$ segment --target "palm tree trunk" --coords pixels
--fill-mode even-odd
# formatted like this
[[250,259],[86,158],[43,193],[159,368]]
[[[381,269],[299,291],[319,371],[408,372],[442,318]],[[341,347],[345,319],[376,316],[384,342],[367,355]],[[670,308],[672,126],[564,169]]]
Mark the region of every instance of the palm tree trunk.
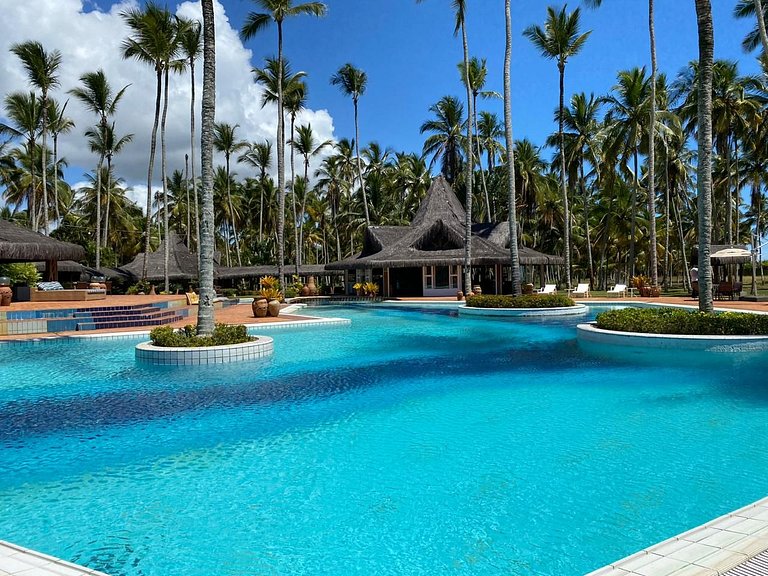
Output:
[[693,289],[690,283],[690,277],[688,273],[688,265],[685,238],[682,224],[682,220],[679,207],[676,199],[672,199],[672,203],[675,213],[680,241],[682,258],[683,258],[683,279],[685,290],[689,292]]
[[57,225],[61,225],[61,218],[58,194],[58,135],[54,133],[53,142],[53,153],[54,157],[53,161],[54,175],[54,180],[53,184],[54,190],[54,200]]
[[231,194],[230,162],[230,153],[227,151],[226,158],[227,191],[228,206],[229,208],[229,216],[232,236],[234,240],[238,266],[242,266],[241,255],[238,235],[237,232]]
[[699,311],[712,312],[713,308],[712,291],[712,272],[710,259],[712,216],[712,76],[714,53],[714,38],[711,7],[710,0],[695,0],[699,41],[698,126],[698,155],[697,184],[699,227],[699,285],[700,289],[699,302]]
[[359,147],[359,134],[358,111],[358,99],[353,97],[354,111],[355,133],[355,150],[358,175],[363,198],[364,210],[366,226],[370,226],[370,222],[367,197],[363,175]]
[[186,243],[189,248],[191,245],[191,207],[190,200],[189,177],[189,156],[185,153],[185,173],[184,177],[186,197]]
[[195,158],[195,73],[194,58],[190,58],[191,90],[190,117],[190,143],[192,194],[195,204],[195,220],[196,236],[195,245],[199,254],[200,234],[200,226],[199,203],[196,181]]
[[298,225],[300,225],[298,219],[296,199],[295,180],[295,147],[294,143],[295,133],[295,114],[291,113],[291,136],[290,140],[291,144],[290,165],[291,163],[291,182],[292,200],[293,222],[295,253],[295,274],[299,275],[299,267],[301,262]]
[[203,87],[201,133],[202,210],[202,219],[200,223],[200,257],[199,280],[200,297],[197,321],[197,333],[207,335],[212,333],[214,328],[214,315],[213,300],[215,296],[213,284],[214,226],[213,197],[213,143],[215,115],[215,41],[213,0],[201,0],[203,20]]
[[[512,33],[511,0],[505,0],[505,19],[506,25],[504,71],[503,79],[504,85],[504,111],[506,154],[508,169],[507,189],[508,211],[510,258],[512,287],[513,295],[518,296],[522,293],[519,261],[515,188],[514,146],[511,107],[511,75],[512,53]],[[486,188],[486,203],[488,203],[488,197]]]
[[260,201],[259,224],[259,243],[261,244],[263,240],[263,225],[264,203],[264,187],[265,183],[266,171],[262,168],[261,172],[260,183]]
[[465,182],[466,187],[465,224],[464,269],[464,291],[468,292],[472,289],[471,274],[471,245],[472,233],[471,229],[472,217],[473,173],[472,159],[473,155],[472,143],[473,125],[472,127],[473,107],[469,76],[469,54],[465,18],[466,14],[462,14],[461,25],[466,91],[468,106],[468,111],[466,153]]
[[571,285],[571,266],[570,243],[570,214],[566,181],[565,143],[564,138],[563,121],[564,99],[564,77],[565,63],[559,63],[559,99],[558,128],[560,148],[561,172],[561,191],[563,200],[564,218],[564,233],[563,237],[564,245],[564,253],[566,277],[566,286],[570,291]]
[[[479,136],[475,140],[477,152],[477,158],[481,181],[486,207],[486,222],[491,222],[494,218],[492,214],[488,191],[486,183],[486,179],[481,160],[482,158],[482,153]],[[476,93],[473,93],[474,117],[474,124],[476,130],[477,128],[477,108],[476,101],[477,97]]]
[[161,171],[163,198],[163,228],[165,241],[164,244],[164,292],[170,293],[169,278],[169,261],[170,255],[169,232],[169,220],[166,169],[166,150],[165,133],[168,105],[169,73],[169,64],[166,62],[164,73],[164,89],[163,108],[161,124]]
[[47,182],[47,95],[47,91],[43,90],[41,101],[42,114],[41,139],[42,137],[41,150],[42,180],[43,227],[44,233],[47,235],[49,231],[49,214],[48,205]]
[[30,158],[32,158],[30,165],[30,186],[28,194],[28,200],[27,205],[29,222],[32,230],[36,232],[38,231],[38,225],[36,208],[35,161],[36,140],[33,138],[28,141]]
[[162,82],[162,69],[156,68],[156,91],[155,112],[150,144],[150,154],[147,178],[147,195],[146,208],[144,253],[141,280],[146,280],[147,276],[147,270],[148,256],[150,249],[151,229],[152,207],[152,181],[156,149],[157,130],[159,122],[160,113]]
[[664,284],[665,288],[669,288],[671,281],[671,276],[670,241],[670,195],[669,168],[668,148],[665,148],[665,235],[664,250],[665,254],[664,277]]
[[589,199],[584,176],[584,162],[583,155],[580,165],[580,184],[583,196],[586,243],[590,283],[590,289],[594,289],[594,269],[592,255],[592,250],[590,234],[589,215]]
[[283,74],[283,56],[282,45],[283,41],[282,26],[282,21],[277,21],[278,33],[278,72],[277,77],[278,99],[277,155],[278,173],[278,279],[281,284],[284,282],[284,259],[285,255],[284,246],[285,204],[285,177],[284,156],[285,150],[284,117],[283,86],[282,80]]
[[656,84],[657,68],[655,34],[654,17],[654,0],[649,0],[649,31],[651,58],[651,84],[649,126],[648,157],[648,200],[649,222],[649,258],[652,286],[658,286],[658,279],[657,244],[655,197],[655,132],[656,110]]
[[766,31],[766,25],[765,23],[761,0],[754,0],[755,9],[757,20],[759,33],[761,41],[763,48],[764,53],[768,58],[768,34]]
[[[304,226],[303,226],[306,207],[306,203],[308,192],[308,177],[309,159],[306,154],[304,157],[304,176],[305,190],[301,205],[300,220],[301,224],[300,228],[298,245],[301,249],[297,252],[300,256],[303,251],[304,231]],[[303,258],[299,261],[303,263]]]
[[104,157],[103,151],[99,157],[99,161],[97,166],[96,183],[96,218],[95,247],[95,267],[98,272],[101,266],[101,200],[102,178],[102,172]]
[[636,255],[636,246],[635,239],[636,235],[637,203],[637,194],[639,186],[638,168],[638,147],[636,143],[633,154],[634,170],[633,185],[631,193],[631,223],[629,261],[630,279],[636,275],[635,261]]
[[105,210],[102,229],[102,247],[107,248],[108,228],[110,209],[111,200],[110,202],[111,178],[111,159],[112,155],[108,154],[106,157],[107,161],[106,185],[104,189],[106,195]]

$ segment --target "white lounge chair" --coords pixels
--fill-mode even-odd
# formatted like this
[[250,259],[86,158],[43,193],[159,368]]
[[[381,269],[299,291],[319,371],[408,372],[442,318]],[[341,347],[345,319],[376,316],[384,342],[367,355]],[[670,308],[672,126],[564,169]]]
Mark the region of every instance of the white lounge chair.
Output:
[[627,284],[617,284],[607,291],[607,295],[614,295],[618,296],[626,297],[627,291]]
[[579,296],[587,298],[590,297],[589,283],[579,283],[577,287],[571,291],[571,296]]
[[556,293],[556,284],[545,284],[545,286],[538,290],[537,291],[538,294],[552,294]]

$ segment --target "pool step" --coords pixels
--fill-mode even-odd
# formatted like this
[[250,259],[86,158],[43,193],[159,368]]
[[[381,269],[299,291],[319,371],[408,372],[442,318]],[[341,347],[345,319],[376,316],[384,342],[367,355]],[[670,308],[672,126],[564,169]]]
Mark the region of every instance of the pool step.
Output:
[[88,319],[91,321],[78,322],[76,326],[77,331],[154,326],[162,325],[172,323],[185,318],[188,314],[188,309],[158,309],[154,309],[144,310],[135,314],[122,314],[102,315],[94,316]]

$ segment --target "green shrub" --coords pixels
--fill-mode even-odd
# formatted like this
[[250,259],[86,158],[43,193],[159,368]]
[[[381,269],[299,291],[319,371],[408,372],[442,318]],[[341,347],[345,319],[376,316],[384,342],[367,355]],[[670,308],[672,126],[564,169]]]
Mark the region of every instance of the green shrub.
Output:
[[195,325],[188,325],[181,329],[176,330],[168,326],[161,326],[151,330],[150,337],[153,345],[161,347],[201,347],[238,344],[255,340],[257,338],[247,335],[247,328],[243,325],[216,324],[212,336],[197,336]]
[[0,276],[7,276],[10,280],[12,285],[35,286],[40,281],[41,277],[33,263],[9,263],[11,264],[0,265]]
[[657,334],[700,335],[768,335],[768,315],[732,312],[716,313],[708,313],[672,308],[634,308],[630,307],[601,313],[596,317],[596,327],[603,329],[617,331]]
[[539,295],[537,294],[517,296],[505,295],[483,295],[467,296],[466,301],[467,307],[484,308],[549,308],[574,306],[575,302],[567,296],[556,294]]

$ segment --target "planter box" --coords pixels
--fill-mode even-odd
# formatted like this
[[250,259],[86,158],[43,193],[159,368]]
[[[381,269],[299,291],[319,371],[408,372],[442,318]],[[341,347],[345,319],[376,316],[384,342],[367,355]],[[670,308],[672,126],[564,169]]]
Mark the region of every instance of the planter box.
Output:
[[256,360],[273,355],[273,339],[269,337],[259,336],[257,340],[240,344],[204,347],[161,347],[155,346],[150,342],[144,342],[135,346],[135,360],[157,365],[177,365],[175,366],[218,364]]

